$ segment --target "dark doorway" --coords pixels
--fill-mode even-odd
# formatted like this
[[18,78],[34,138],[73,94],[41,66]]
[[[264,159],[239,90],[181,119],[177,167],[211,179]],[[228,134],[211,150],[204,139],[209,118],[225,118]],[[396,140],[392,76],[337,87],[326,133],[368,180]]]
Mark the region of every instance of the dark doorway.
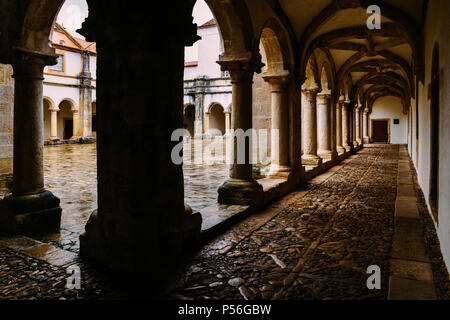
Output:
[[389,120],[373,120],[372,126],[373,128],[373,142],[376,143],[389,143]]
[[438,223],[438,213],[439,191],[439,105],[440,101],[439,86],[439,58],[438,47],[436,44],[433,54],[431,80],[431,94],[430,123],[431,127],[430,142],[431,159],[430,164],[430,185],[429,200],[433,215],[435,219],[436,223]]
[[71,119],[64,119],[64,135],[63,139],[65,140],[69,140],[72,137],[73,133],[73,120]]

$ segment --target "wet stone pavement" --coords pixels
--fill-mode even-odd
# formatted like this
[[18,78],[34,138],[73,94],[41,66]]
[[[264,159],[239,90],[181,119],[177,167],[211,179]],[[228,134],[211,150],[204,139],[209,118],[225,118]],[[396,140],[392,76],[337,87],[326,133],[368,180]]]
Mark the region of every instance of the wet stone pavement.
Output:
[[[204,246],[180,268],[178,281],[165,298],[176,299],[387,299],[389,267],[392,242],[399,153],[399,146],[376,146],[364,149],[332,170],[332,175],[326,174],[310,181],[306,185],[240,222]],[[128,298],[127,293],[108,278],[105,273],[76,257],[69,262],[57,265],[31,257],[23,250],[15,250],[0,240],[0,299],[107,299]],[[77,252],[77,244],[62,244],[63,239],[77,241],[81,226],[95,207],[95,188],[95,173],[88,163],[95,164],[94,159],[86,154],[95,154],[95,147],[87,145],[60,153],[46,150],[46,161],[52,159],[57,162],[52,166],[48,166],[46,174],[64,173],[63,178],[53,180],[47,176],[47,184],[62,199],[62,205],[72,208],[78,215],[63,217],[61,236],[49,241],[60,247]],[[77,264],[82,271],[82,290],[71,290],[66,288],[67,266]],[[376,265],[381,269],[381,290],[367,290],[367,266]],[[76,164],[78,170],[66,166],[70,155],[80,156],[83,160]],[[63,196],[64,189],[75,185],[72,177],[77,177],[76,191]]]
[[[97,207],[96,144],[78,145],[80,144],[45,146],[44,153],[45,187],[56,195],[61,201],[62,212],[61,229],[59,233],[37,238],[38,240],[75,253],[79,253],[79,235],[84,232],[84,228],[91,214]],[[195,211],[199,211],[217,202],[217,189],[226,178],[229,173],[225,164],[213,164],[208,166],[192,165],[183,166],[185,178],[185,200]]]
[[[392,242],[397,179],[398,146],[381,146],[362,150],[333,175],[322,183],[311,183],[306,186],[306,192],[302,193],[269,221],[258,228],[237,239],[233,237],[236,231],[230,231],[212,241],[197,254],[180,274],[179,282],[169,297],[175,299],[364,299],[386,299],[388,291],[389,263]],[[366,270],[372,264],[381,268],[381,290],[369,290],[366,285],[368,276]],[[248,229],[245,221],[240,225]]]

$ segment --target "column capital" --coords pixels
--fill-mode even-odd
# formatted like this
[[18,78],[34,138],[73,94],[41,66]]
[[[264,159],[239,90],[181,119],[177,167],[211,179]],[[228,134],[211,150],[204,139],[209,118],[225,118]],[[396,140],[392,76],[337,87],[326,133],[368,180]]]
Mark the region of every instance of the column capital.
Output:
[[289,81],[291,79],[289,75],[288,74],[284,74],[282,75],[271,75],[263,76],[263,79],[271,85],[271,91],[274,92],[283,92],[287,90]]
[[369,114],[370,113],[369,110],[370,112],[369,108],[364,108],[363,112],[366,114]]
[[58,55],[51,55],[43,53],[20,48],[15,47],[13,51],[12,63],[14,70],[14,74],[13,76],[15,79],[20,78],[32,78],[40,80],[43,80],[43,71],[44,67],[48,65],[52,65],[56,64]]
[[305,96],[308,100],[315,100],[317,96],[317,93],[321,91],[320,90],[319,88],[302,88],[301,91]]
[[220,60],[216,62],[221,66],[221,71],[227,71],[230,73],[231,83],[248,82],[253,80],[253,76],[255,72],[260,74],[261,68],[265,65],[258,59],[238,59],[234,60]]
[[331,98],[331,92],[327,91],[321,91],[323,92],[318,92],[317,95],[317,99],[326,100],[330,100]]
[[58,112],[61,110],[57,107],[53,107],[55,108],[49,108],[49,111],[54,112]]

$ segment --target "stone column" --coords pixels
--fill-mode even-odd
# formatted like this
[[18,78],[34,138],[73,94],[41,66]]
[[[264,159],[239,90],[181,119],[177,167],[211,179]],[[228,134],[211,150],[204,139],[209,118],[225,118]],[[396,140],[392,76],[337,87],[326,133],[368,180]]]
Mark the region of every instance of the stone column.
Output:
[[302,104],[302,113],[304,118],[302,122],[303,128],[303,148],[302,165],[314,165],[316,166],[321,164],[322,160],[317,154],[317,127],[316,104],[316,96],[319,89],[302,89],[302,93],[304,97]]
[[[195,245],[200,234],[202,217],[185,206],[182,160],[179,152],[174,152],[183,142],[182,136],[176,141],[171,140],[174,131],[183,127],[183,112],[181,106],[183,102],[184,47],[192,45],[197,38],[197,27],[192,24],[192,3],[184,2],[178,6],[163,2],[158,7],[158,14],[149,19],[146,3],[136,1],[132,2],[133,10],[123,10],[123,5],[104,0],[89,1],[89,15],[80,32],[90,41],[96,41],[99,54],[97,61],[97,109],[98,209],[92,213],[80,238],[80,256],[113,270],[119,274],[135,275],[130,281],[139,281],[141,287],[156,290],[168,281],[171,273],[180,262],[184,253]],[[133,50],[117,49],[118,41],[127,34],[128,30],[140,30],[127,40],[127,46]],[[162,28],[158,28],[168,19],[174,19],[178,23]],[[149,46],[149,34],[158,46]],[[105,11],[112,19],[103,19]],[[150,79],[149,81],[136,81],[136,79]]]
[[317,154],[323,159],[327,160],[331,160],[332,156],[331,139],[331,109],[330,100],[331,96],[330,93],[325,92],[317,94],[317,120],[318,126],[317,130],[318,138],[318,150]]
[[57,116],[60,109],[56,107],[57,108],[50,109],[51,115],[51,125],[50,136],[50,140],[56,141],[59,140],[57,133]]
[[361,145],[362,141],[361,136],[361,116],[360,112],[361,108],[361,105],[357,105],[359,106],[355,109],[355,118],[356,124],[355,122],[356,132],[356,142],[358,146]]
[[13,62],[15,83],[14,94],[14,148],[13,171],[13,183],[12,194],[7,196],[0,203],[0,232],[11,234],[28,234],[54,232],[60,229],[61,209],[59,205],[60,200],[44,188],[43,150],[44,146],[43,135],[43,70],[46,65],[55,64],[56,56],[47,55],[16,50],[14,54]]
[[225,134],[228,135],[230,134],[231,130],[231,112],[225,112],[225,130],[226,130]]
[[194,132],[194,138],[202,138],[204,133],[206,133],[207,129],[205,126],[206,119],[204,119],[205,115],[204,110],[204,78],[198,78],[194,80],[194,84],[196,88],[195,99],[195,109]]
[[365,108],[363,114],[363,142],[364,144],[368,144],[370,143],[369,132],[368,134],[369,122],[369,109],[367,108]]
[[344,103],[342,107],[342,137],[343,147],[345,148],[346,152],[351,151],[351,147],[349,143],[350,136],[349,123],[350,122],[349,115],[349,111],[350,101],[344,101]]
[[[82,70],[79,76],[80,83],[79,86],[80,90],[79,109],[79,119],[77,124],[78,128],[77,132],[74,131],[74,138],[78,137],[82,137],[87,141],[93,141],[92,130],[92,92],[93,88],[92,83],[92,79],[90,71],[90,53],[87,51],[83,51],[82,56]],[[75,129],[75,122],[74,127]]]
[[[219,195],[218,200],[221,203],[227,204],[256,205],[262,203],[263,197],[263,188],[253,179],[252,160],[252,92],[253,76],[254,72],[259,71],[261,67],[260,63],[246,60],[242,61],[219,61],[223,71],[229,70],[232,86],[233,123],[232,136],[233,141],[232,146],[232,162],[230,172],[230,177],[218,190]],[[245,139],[247,135],[250,139]]]
[[73,110],[73,135],[71,138],[71,140],[74,140],[79,138],[78,134],[79,132],[79,110]]
[[343,146],[343,138],[342,140],[343,135],[342,122],[343,124],[342,118],[342,111],[344,102],[343,100],[339,100],[336,105],[336,140],[337,152],[340,154],[345,153],[345,149]]
[[289,150],[289,146],[288,101],[288,76],[267,76],[263,78],[271,85],[271,164],[269,175],[275,176],[279,175],[286,176],[290,171]]
[[205,112],[204,115],[204,133],[207,134],[209,130],[209,120],[210,114],[209,112]]

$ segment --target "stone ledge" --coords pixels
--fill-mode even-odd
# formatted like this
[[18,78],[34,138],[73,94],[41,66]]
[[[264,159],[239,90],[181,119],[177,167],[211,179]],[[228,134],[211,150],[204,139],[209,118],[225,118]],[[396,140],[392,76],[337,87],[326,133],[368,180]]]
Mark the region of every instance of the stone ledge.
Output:
[[413,280],[397,277],[392,275],[389,279],[389,289],[388,300],[435,300],[437,299],[433,283],[428,281],[423,281]]

